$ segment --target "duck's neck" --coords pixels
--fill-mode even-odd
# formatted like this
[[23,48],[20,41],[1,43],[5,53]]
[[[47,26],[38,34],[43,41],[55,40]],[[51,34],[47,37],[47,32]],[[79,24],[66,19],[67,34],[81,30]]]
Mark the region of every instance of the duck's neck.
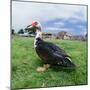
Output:
[[36,30],[36,34],[35,39],[40,38],[42,38],[42,32],[40,30]]
[[41,38],[42,40],[42,34],[41,30],[36,30],[36,34],[34,42],[34,48],[36,48],[36,46],[37,38]]

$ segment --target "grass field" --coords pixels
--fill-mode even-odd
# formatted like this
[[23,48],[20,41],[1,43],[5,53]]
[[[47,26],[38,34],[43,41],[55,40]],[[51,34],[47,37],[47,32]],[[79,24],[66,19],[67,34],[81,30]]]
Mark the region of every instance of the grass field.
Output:
[[54,68],[50,68],[47,70],[43,72],[37,72],[36,69],[37,67],[42,66],[43,63],[37,55],[33,47],[33,44],[34,38],[22,37],[14,36],[12,39],[12,89],[21,88],[26,88],[43,87],[60,86],[77,85],[82,85],[87,84],[87,47],[86,42],[78,41],[63,40],[55,39],[48,39],[46,40],[54,43],[61,47],[72,57],[72,61],[77,65],[77,67],[76,69],[71,71],[72,70],[63,70],[58,68],[60,67]]

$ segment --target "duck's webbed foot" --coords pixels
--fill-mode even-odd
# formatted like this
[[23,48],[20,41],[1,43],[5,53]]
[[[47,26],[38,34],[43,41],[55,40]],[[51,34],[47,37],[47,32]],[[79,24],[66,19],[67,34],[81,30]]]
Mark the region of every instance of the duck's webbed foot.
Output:
[[43,64],[43,67],[39,67],[36,69],[38,72],[42,72],[46,70],[50,67],[50,64]]

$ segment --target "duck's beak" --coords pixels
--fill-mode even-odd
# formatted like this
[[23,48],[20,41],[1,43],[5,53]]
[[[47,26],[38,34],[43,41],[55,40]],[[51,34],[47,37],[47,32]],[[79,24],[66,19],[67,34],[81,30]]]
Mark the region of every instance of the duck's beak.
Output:
[[33,26],[31,24],[27,26],[27,28],[31,28]]

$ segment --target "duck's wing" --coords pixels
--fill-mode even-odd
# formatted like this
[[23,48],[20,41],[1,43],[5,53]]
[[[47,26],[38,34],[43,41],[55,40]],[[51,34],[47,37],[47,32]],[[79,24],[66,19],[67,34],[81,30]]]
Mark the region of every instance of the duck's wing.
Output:
[[75,68],[76,67],[74,63],[72,61],[70,57],[64,56],[56,51],[56,53],[55,51],[52,55],[52,62],[56,64],[57,65],[66,67],[70,68],[68,67],[72,68]]
[[60,54],[61,56],[65,57],[69,57],[69,55],[67,55],[67,53],[62,49],[55,45],[55,44],[43,41],[41,41],[37,43],[37,48],[35,49],[39,52],[38,53],[44,54],[42,53],[46,54],[45,53],[50,55],[50,56],[54,53]]
[[48,47],[50,51],[51,50],[53,52],[55,52],[64,56],[65,57],[70,57],[71,58],[63,49],[52,43],[46,42],[45,43],[46,47]]
[[36,50],[37,54],[39,55],[42,60],[44,60],[45,64],[46,63],[57,65],[69,67],[75,66],[72,62],[70,58],[63,49],[60,48],[54,44],[42,41],[37,43],[38,44]]

